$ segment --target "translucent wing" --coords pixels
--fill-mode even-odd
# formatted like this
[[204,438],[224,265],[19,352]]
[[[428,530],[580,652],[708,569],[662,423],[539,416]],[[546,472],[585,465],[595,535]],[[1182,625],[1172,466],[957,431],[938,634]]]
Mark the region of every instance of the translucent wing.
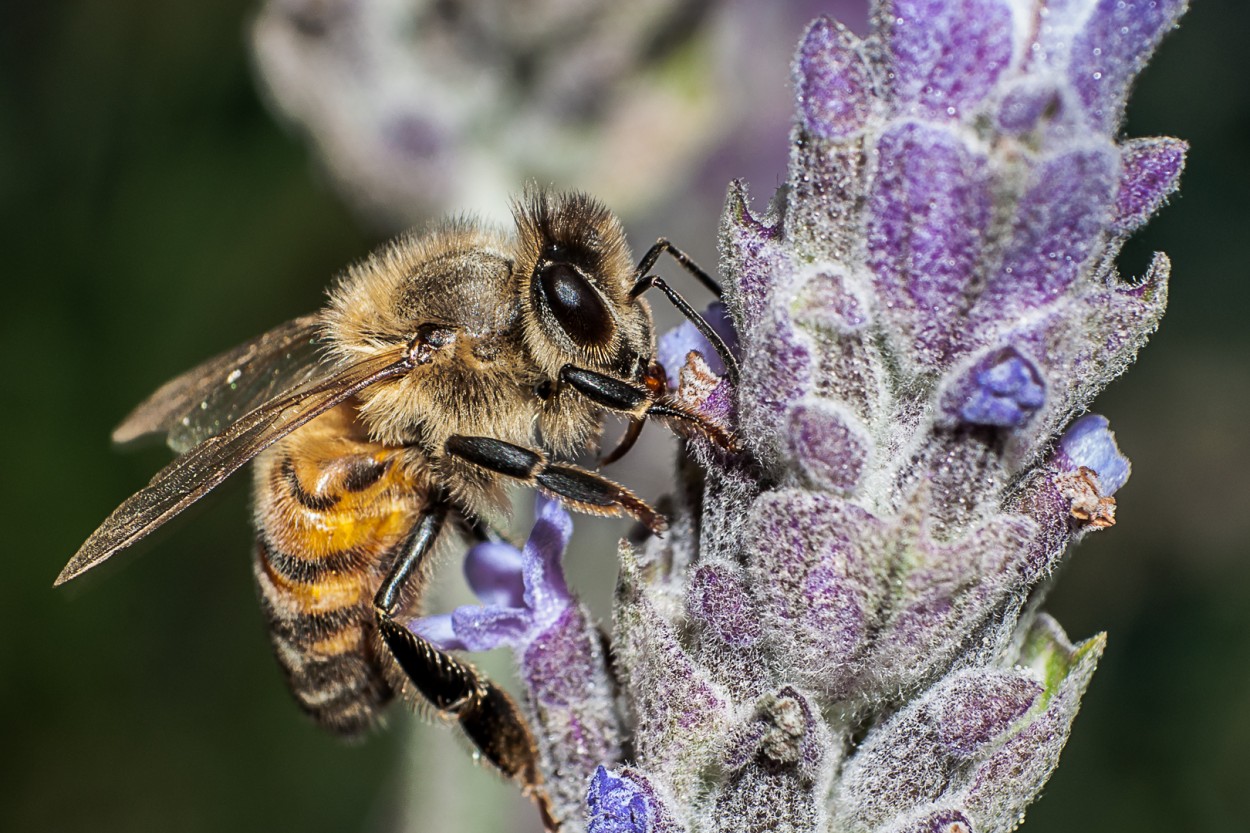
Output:
[[180,454],[222,431],[241,416],[278,395],[308,383],[330,371],[322,361],[319,318],[313,314],[289,321],[253,340],[209,360],[163,385],[129,415],[112,434],[116,443],[128,443],[146,435],[165,434],[167,445]]
[[201,442],[157,473],[149,485],[122,503],[86,541],[56,579],[57,586],[75,577],[150,533],[210,491],[256,455],[303,424],[373,384],[405,374],[413,367],[401,346],[380,355],[356,363],[271,400],[245,414],[220,433]]

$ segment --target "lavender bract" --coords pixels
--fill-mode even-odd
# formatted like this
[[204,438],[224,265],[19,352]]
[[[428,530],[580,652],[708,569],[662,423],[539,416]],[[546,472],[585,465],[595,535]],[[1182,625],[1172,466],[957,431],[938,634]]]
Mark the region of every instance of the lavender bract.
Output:
[[[621,548],[610,670],[582,635],[581,664],[536,657],[543,641],[522,638],[522,664],[562,821],[596,831],[1005,831],[1014,829],[1054,768],[1104,644],[1102,634],[1075,645],[1041,608],[1052,571],[1077,538],[1114,523],[1114,497],[1130,472],[1102,416],[1075,418],[1134,357],[1164,312],[1169,263],[1160,253],[1142,278],[1121,278],[1113,263],[1120,246],[1176,190],[1186,146],[1173,139],[1116,140],[1129,84],[1186,6],[1184,0],[896,0],[875,4],[872,33],[862,40],[828,18],[811,24],[794,62],[797,108],[788,181],[765,211],[752,210],[744,184],[731,185],[722,227],[722,275],[743,372],[737,391],[714,374],[707,348],[687,326],[660,344],[679,398],[732,426],[745,451],[735,456],[689,440],[668,537]],[[568,711],[614,716],[610,679],[619,682],[622,725],[604,718],[601,769],[559,766],[551,748],[568,741]],[[569,697],[561,711],[542,706],[554,686]],[[552,639],[551,651],[566,651],[576,640]],[[586,684],[568,685],[571,668]]]

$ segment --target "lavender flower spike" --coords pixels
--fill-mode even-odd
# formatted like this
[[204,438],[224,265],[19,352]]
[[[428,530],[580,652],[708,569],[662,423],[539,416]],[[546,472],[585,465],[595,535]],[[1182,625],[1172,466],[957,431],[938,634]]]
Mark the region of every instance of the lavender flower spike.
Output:
[[[1186,146],[1173,139],[1121,140],[1118,134],[1130,83],[1185,8],[1185,0],[879,0],[863,40],[828,18],[813,22],[798,50],[793,71],[797,99],[788,179],[764,212],[752,208],[744,184],[731,185],[721,231],[721,276],[742,372],[736,387],[717,377],[705,346],[686,328],[660,341],[678,397],[733,429],[742,451],[726,455],[697,438],[686,441],[666,537],[621,547],[610,672],[545,552],[556,510],[545,508],[521,568],[482,558],[496,605],[449,619],[454,636],[470,646],[486,631],[520,646],[548,788],[559,796],[566,828],[611,833],[787,830],[796,833],[991,833],[1014,830],[1054,769],[1106,640],[1101,634],[1074,644],[1042,609],[1049,580],[1075,540],[1114,523],[1114,497],[1130,471],[1102,416],[1075,418],[1133,359],[1162,316],[1170,268],[1161,254],[1142,278],[1121,278],[1113,264],[1122,244],[1177,188]],[[540,611],[538,587],[567,607],[556,617]],[[567,767],[559,755],[598,749]],[[579,617],[567,638],[560,629],[565,616]]]

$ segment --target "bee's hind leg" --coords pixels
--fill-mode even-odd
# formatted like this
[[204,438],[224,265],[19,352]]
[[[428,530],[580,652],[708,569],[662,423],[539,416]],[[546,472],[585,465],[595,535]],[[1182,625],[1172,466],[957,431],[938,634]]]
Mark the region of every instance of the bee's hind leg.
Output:
[[375,597],[374,608],[381,636],[411,686],[438,711],[455,717],[464,732],[487,761],[520,786],[537,803],[547,831],[558,830],[538,772],[536,746],[527,724],[512,698],[469,664],[442,650],[416,634],[396,619],[401,589],[421,567],[446,522],[449,507],[445,500],[436,500],[420,518]]

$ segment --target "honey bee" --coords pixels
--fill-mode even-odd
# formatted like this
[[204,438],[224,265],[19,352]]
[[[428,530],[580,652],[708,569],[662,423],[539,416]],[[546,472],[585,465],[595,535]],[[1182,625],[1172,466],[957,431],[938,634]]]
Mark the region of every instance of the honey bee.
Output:
[[633,264],[620,220],[588,195],[531,189],[514,204],[515,231],[507,234],[468,220],[449,220],[423,236],[402,237],[351,268],[337,281],[322,312],[295,319],[164,384],[124,420],[112,436],[121,444],[156,433],[181,455],[111,514],[71,559],[54,583],[72,579],[146,536],[254,459],[255,576],[276,655],[298,704],[321,725],[348,736],[370,728],[395,695],[411,693],[456,722],[486,760],[534,797],[551,827],[531,734],[513,699],[467,663],[416,635],[403,624],[418,615],[431,552],[445,537],[487,528],[506,504],[506,484],[528,484],[587,514],[630,516],[659,533],[665,519],[625,487],[565,459],[599,440],[604,413],[615,412],[632,421],[616,457],[633,442],[644,420],[652,417],[731,449],[728,433],[670,398],[654,356],[655,338],[645,291],[657,287],[703,332],[734,374],[737,365],[721,339],[680,295],[650,271],[665,250],[717,294],[716,283],[664,239]]

